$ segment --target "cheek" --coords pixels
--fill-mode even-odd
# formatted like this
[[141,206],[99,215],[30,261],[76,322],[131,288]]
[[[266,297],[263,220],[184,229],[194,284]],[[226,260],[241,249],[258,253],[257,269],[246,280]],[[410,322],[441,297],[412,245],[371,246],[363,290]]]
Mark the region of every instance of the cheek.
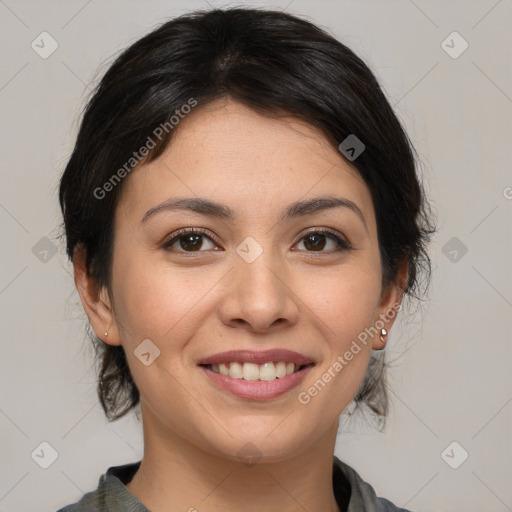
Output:
[[186,340],[193,323],[191,319],[200,312],[205,294],[214,287],[219,278],[213,272],[196,268],[178,270],[164,261],[144,253],[137,253],[129,255],[116,255],[114,261],[114,295],[116,299],[116,319],[124,332],[123,343],[130,346],[138,343],[147,338],[153,340],[161,348],[171,348],[163,344],[165,340],[173,339],[173,349],[178,349],[180,340]]
[[309,306],[316,315],[322,322],[328,335],[327,339],[334,339],[334,345],[341,350],[345,343],[371,325],[375,318],[380,296],[380,274],[370,265],[346,265],[329,273],[317,274],[314,278],[303,281],[301,288],[303,297],[308,297]]
[[[175,378],[183,381],[183,362],[188,341],[192,338],[197,327],[197,315],[201,313],[202,304],[201,300],[214,283],[211,273],[207,277],[206,272],[202,279],[191,279],[185,272],[174,269],[168,264],[158,262],[148,254],[147,253],[119,254],[114,257],[114,277],[115,314],[131,373],[143,398],[150,402],[155,399],[153,391],[157,389],[166,389],[170,392],[175,385]],[[147,366],[137,357],[137,348],[145,340],[150,340],[159,350],[158,358]],[[173,407],[184,407],[179,395],[174,398]]]
[[[337,403],[343,408],[353,397],[365,376],[372,348],[372,337],[369,332],[375,321],[380,294],[380,274],[371,266],[347,266],[324,276],[318,275],[314,286],[302,287],[303,296],[308,298],[308,306],[313,313],[311,317],[317,325],[317,331],[321,333],[322,343],[326,345],[318,377],[322,380],[331,391],[323,394],[318,404],[328,400],[328,395],[335,395]],[[321,389],[323,384],[319,383],[316,388]],[[316,389],[311,389],[312,397]]]

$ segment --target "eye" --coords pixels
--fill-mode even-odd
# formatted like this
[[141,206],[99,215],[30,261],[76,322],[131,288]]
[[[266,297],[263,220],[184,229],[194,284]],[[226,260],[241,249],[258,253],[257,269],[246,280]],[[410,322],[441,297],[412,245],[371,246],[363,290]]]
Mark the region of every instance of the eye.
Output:
[[[218,246],[205,230],[193,228],[185,228],[173,234],[170,239],[163,244],[163,248],[171,252],[180,252],[184,253],[201,252],[212,250],[221,250]],[[308,252],[320,252],[328,253],[351,249],[351,245],[334,231],[324,229],[320,230],[311,231],[302,237],[297,246],[303,245],[303,248],[298,247],[298,250],[304,250]]]
[[297,246],[303,245],[304,249],[299,248],[299,250],[305,250],[309,252],[335,252],[338,250],[347,250],[351,248],[350,244],[331,230],[323,229],[324,230],[311,231],[302,237],[298,245]]
[[204,230],[187,228],[179,231],[173,234],[172,238],[165,242],[163,246],[164,249],[179,252],[203,252],[209,250],[217,250],[216,247],[218,247],[212,239],[208,236]]

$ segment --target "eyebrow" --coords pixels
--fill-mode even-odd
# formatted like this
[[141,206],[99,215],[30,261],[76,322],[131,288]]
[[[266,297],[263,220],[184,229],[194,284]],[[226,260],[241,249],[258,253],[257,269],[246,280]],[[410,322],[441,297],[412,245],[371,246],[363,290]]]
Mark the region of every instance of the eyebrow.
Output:
[[[216,202],[201,198],[175,198],[166,201],[149,209],[142,219],[141,223],[145,223],[150,218],[161,212],[170,211],[182,210],[195,212],[203,215],[231,221],[236,219],[236,215],[234,211],[227,206]],[[345,198],[329,196],[304,200],[295,202],[286,207],[279,217],[280,222],[323,211],[330,209],[343,207],[353,211],[361,220],[367,230],[367,226],[366,221],[359,207],[353,202]]]

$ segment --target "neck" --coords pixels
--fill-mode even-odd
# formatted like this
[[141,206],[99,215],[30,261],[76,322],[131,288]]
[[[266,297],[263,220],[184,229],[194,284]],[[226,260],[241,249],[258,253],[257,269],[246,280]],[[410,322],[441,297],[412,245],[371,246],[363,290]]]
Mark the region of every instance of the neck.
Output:
[[144,455],[139,469],[126,488],[153,512],[164,512],[170,510],[181,510],[191,512],[264,511],[271,512],[290,512],[300,510],[312,512],[341,512],[335,501],[332,483],[332,469],[334,448],[338,424],[334,424],[325,435],[305,450],[284,461],[251,464],[235,461],[207,452],[166,430],[155,428],[155,422],[144,423]]

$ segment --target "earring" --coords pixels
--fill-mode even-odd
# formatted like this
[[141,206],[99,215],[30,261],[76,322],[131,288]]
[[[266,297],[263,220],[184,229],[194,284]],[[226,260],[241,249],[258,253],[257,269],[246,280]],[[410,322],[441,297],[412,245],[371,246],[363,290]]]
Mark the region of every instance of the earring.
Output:
[[105,331],[105,335],[107,338],[108,334],[108,331]]
[[384,345],[386,344],[387,340],[384,338],[386,337],[388,333],[386,329],[382,328],[380,338]]

